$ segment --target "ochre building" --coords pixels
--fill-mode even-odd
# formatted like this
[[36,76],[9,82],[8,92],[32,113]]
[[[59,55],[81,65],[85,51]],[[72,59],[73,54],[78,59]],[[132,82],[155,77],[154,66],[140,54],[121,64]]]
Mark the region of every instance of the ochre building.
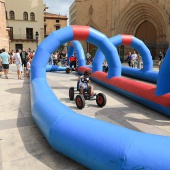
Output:
[[1,0],[0,3],[0,22],[1,20],[0,25],[0,49],[4,48],[7,50],[5,51],[9,51],[9,41],[8,32],[6,28],[6,15],[5,10],[6,12],[5,0]]
[[44,12],[45,4],[43,4],[43,0],[29,1],[31,0],[5,0],[6,10],[6,25],[9,30],[10,43],[9,44],[10,48],[10,52],[12,50],[16,51],[16,49],[21,49],[25,48],[26,50],[30,48],[32,50],[36,50],[36,48],[40,42],[44,39]]
[[67,16],[62,15],[58,14],[48,13],[50,12],[45,12],[44,15],[44,33],[45,37],[49,35],[52,32],[59,29],[67,26],[67,18],[68,20]]
[[[118,34],[130,34],[135,36],[143,41],[147,45],[151,52],[153,59],[157,59],[159,51],[161,51],[165,53],[168,47],[170,40],[170,0],[104,0],[106,1],[101,0],[95,1],[97,0],[75,0],[69,9],[70,21],[70,25],[87,25],[92,27],[100,31],[105,34],[109,37],[112,37]],[[86,42],[82,42],[83,46],[86,52],[90,52],[94,46]],[[131,47],[118,47],[119,52],[123,51],[122,55],[126,55],[127,51]],[[123,50],[119,49],[122,48]]]

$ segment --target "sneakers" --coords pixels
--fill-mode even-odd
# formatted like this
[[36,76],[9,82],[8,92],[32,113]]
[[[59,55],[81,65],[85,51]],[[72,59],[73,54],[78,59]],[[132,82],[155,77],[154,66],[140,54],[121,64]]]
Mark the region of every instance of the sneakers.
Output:
[[8,79],[8,76],[6,74],[5,78]]

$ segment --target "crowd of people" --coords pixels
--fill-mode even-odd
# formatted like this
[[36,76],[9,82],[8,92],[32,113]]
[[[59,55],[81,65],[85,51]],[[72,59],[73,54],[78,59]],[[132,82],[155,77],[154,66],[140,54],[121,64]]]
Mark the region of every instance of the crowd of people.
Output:
[[22,51],[21,49],[17,49],[15,53],[13,50],[10,52],[6,52],[5,48],[4,48],[0,50],[0,77],[2,77],[2,72],[4,72],[4,76],[7,80],[8,79],[8,75],[9,67],[10,64],[16,64],[17,72],[17,76],[19,80],[24,80],[24,77],[28,77],[30,76],[30,72],[31,62],[35,53],[34,51],[29,51],[31,50],[26,51],[23,47]]
[[137,51],[135,50],[134,49],[133,54],[130,50],[126,58],[126,60],[128,63],[129,67],[137,68],[141,69],[142,67],[143,62],[142,64],[142,58],[139,53],[135,52]]
[[[70,63],[69,66],[72,67],[77,67],[77,58],[76,54],[77,55],[75,51],[73,55],[74,56],[69,56],[69,61],[68,58],[67,54],[65,50],[60,51],[62,52],[56,51],[50,56],[48,63],[50,65],[64,66],[68,66],[68,63]],[[88,52],[86,55],[86,63],[87,65],[91,65],[92,63],[92,58],[90,54]]]
[[56,51],[50,56],[48,63],[50,65],[65,66],[67,66],[67,55],[65,50],[60,51],[62,52]]
[[[7,80],[8,79],[8,75],[9,65],[12,64],[16,64],[17,70],[17,76],[19,80],[23,80],[25,76],[26,77],[30,77],[30,73],[31,63],[34,56],[35,52],[29,49],[26,51],[23,47],[22,51],[21,49],[17,49],[16,53],[12,50],[11,52],[5,52],[7,51],[3,48],[4,49],[0,49],[0,77],[2,76],[2,72],[4,72],[4,76]],[[67,55],[67,54],[65,50],[60,51],[62,52],[56,51],[50,56],[48,63],[50,65],[64,66],[68,66],[68,62],[69,63],[71,64],[69,65],[72,69],[72,67],[76,68],[77,66],[77,60],[76,53],[74,53],[74,55],[69,57],[69,61]],[[137,51],[135,49],[132,54],[131,50],[126,57],[126,61],[127,61],[129,67],[137,68],[142,69],[142,63],[143,65],[142,58],[139,53],[135,52]],[[90,54],[88,52],[86,55],[86,63],[87,65],[91,65],[92,63],[92,58]],[[164,57],[164,55],[160,50],[159,57],[158,65],[160,69],[160,67]],[[103,70],[104,72],[108,72],[108,66],[107,61],[104,61],[103,66]]]

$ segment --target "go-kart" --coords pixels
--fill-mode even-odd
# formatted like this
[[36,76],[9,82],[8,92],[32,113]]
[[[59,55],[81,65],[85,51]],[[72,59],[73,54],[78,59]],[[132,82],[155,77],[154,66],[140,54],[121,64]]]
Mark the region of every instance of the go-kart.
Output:
[[77,94],[75,98],[75,101],[77,108],[82,109],[85,107],[85,100],[96,100],[97,105],[100,107],[102,107],[106,105],[107,100],[105,94],[101,93],[95,94],[97,95],[90,96],[89,91],[90,90],[84,90],[83,96],[81,93],[80,95],[80,89],[78,87],[79,81],[77,84],[77,88],[76,91],[74,87],[70,87],[69,90],[69,98],[70,100],[74,100],[74,95]]
[[71,65],[66,68],[66,73],[68,74],[72,72],[73,71],[77,71],[77,62],[76,64],[72,63],[74,64],[69,64]]
[[72,72],[73,71],[77,71],[77,68],[73,68],[72,66],[72,68],[68,67],[66,69],[66,73],[68,74]]

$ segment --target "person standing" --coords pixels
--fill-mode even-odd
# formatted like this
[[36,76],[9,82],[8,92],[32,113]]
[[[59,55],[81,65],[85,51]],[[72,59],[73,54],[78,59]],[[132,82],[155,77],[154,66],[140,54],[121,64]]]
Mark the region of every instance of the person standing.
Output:
[[63,50],[60,55],[60,57],[62,65],[66,64],[65,63],[66,57],[66,52],[67,51]]
[[21,78],[21,73],[23,70],[22,65],[21,56],[20,55],[21,51],[22,50],[18,49],[17,50],[14,57],[15,58],[15,62],[17,67],[17,73],[18,79],[23,80],[25,79]]
[[138,52],[136,60],[137,62],[137,68],[141,69],[142,67],[142,58]]
[[28,54],[24,48],[23,48],[22,52],[20,54],[22,63],[22,67],[24,67],[24,76],[26,76],[26,73],[27,61]]
[[127,56],[127,59],[129,67],[133,66],[132,65],[132,55],[130,50]]
[[135,50],[134,51],[131,57],[132,57],[132,67],[134,67],[135,68],[137,64],[136,58],[137,60],[137,54]]
[[55,51],[52,56],[53,64],[56,65],[57,65],[58,61],[58,53],[59,52]]
[[29,78],[30,76],[31,63],[32,59],[30,57],[27,63],[27,74]]
[[8,53],[6,52],[4,48],[3,47],[2,52],[0,55],[1,65],[3,66],[5,78],[8,79],[8,73],[9,67],[10,57]]
[[[0,78],[2,76],[3,68],[1,62],[0,63]],[[1,55],[2,51],[0,48],[0,53]]]
[[160,51],[159,55],[159,59],[158,64],[160,70],[160,68],[162,63],[163,57],[164,57],[162,52]]

